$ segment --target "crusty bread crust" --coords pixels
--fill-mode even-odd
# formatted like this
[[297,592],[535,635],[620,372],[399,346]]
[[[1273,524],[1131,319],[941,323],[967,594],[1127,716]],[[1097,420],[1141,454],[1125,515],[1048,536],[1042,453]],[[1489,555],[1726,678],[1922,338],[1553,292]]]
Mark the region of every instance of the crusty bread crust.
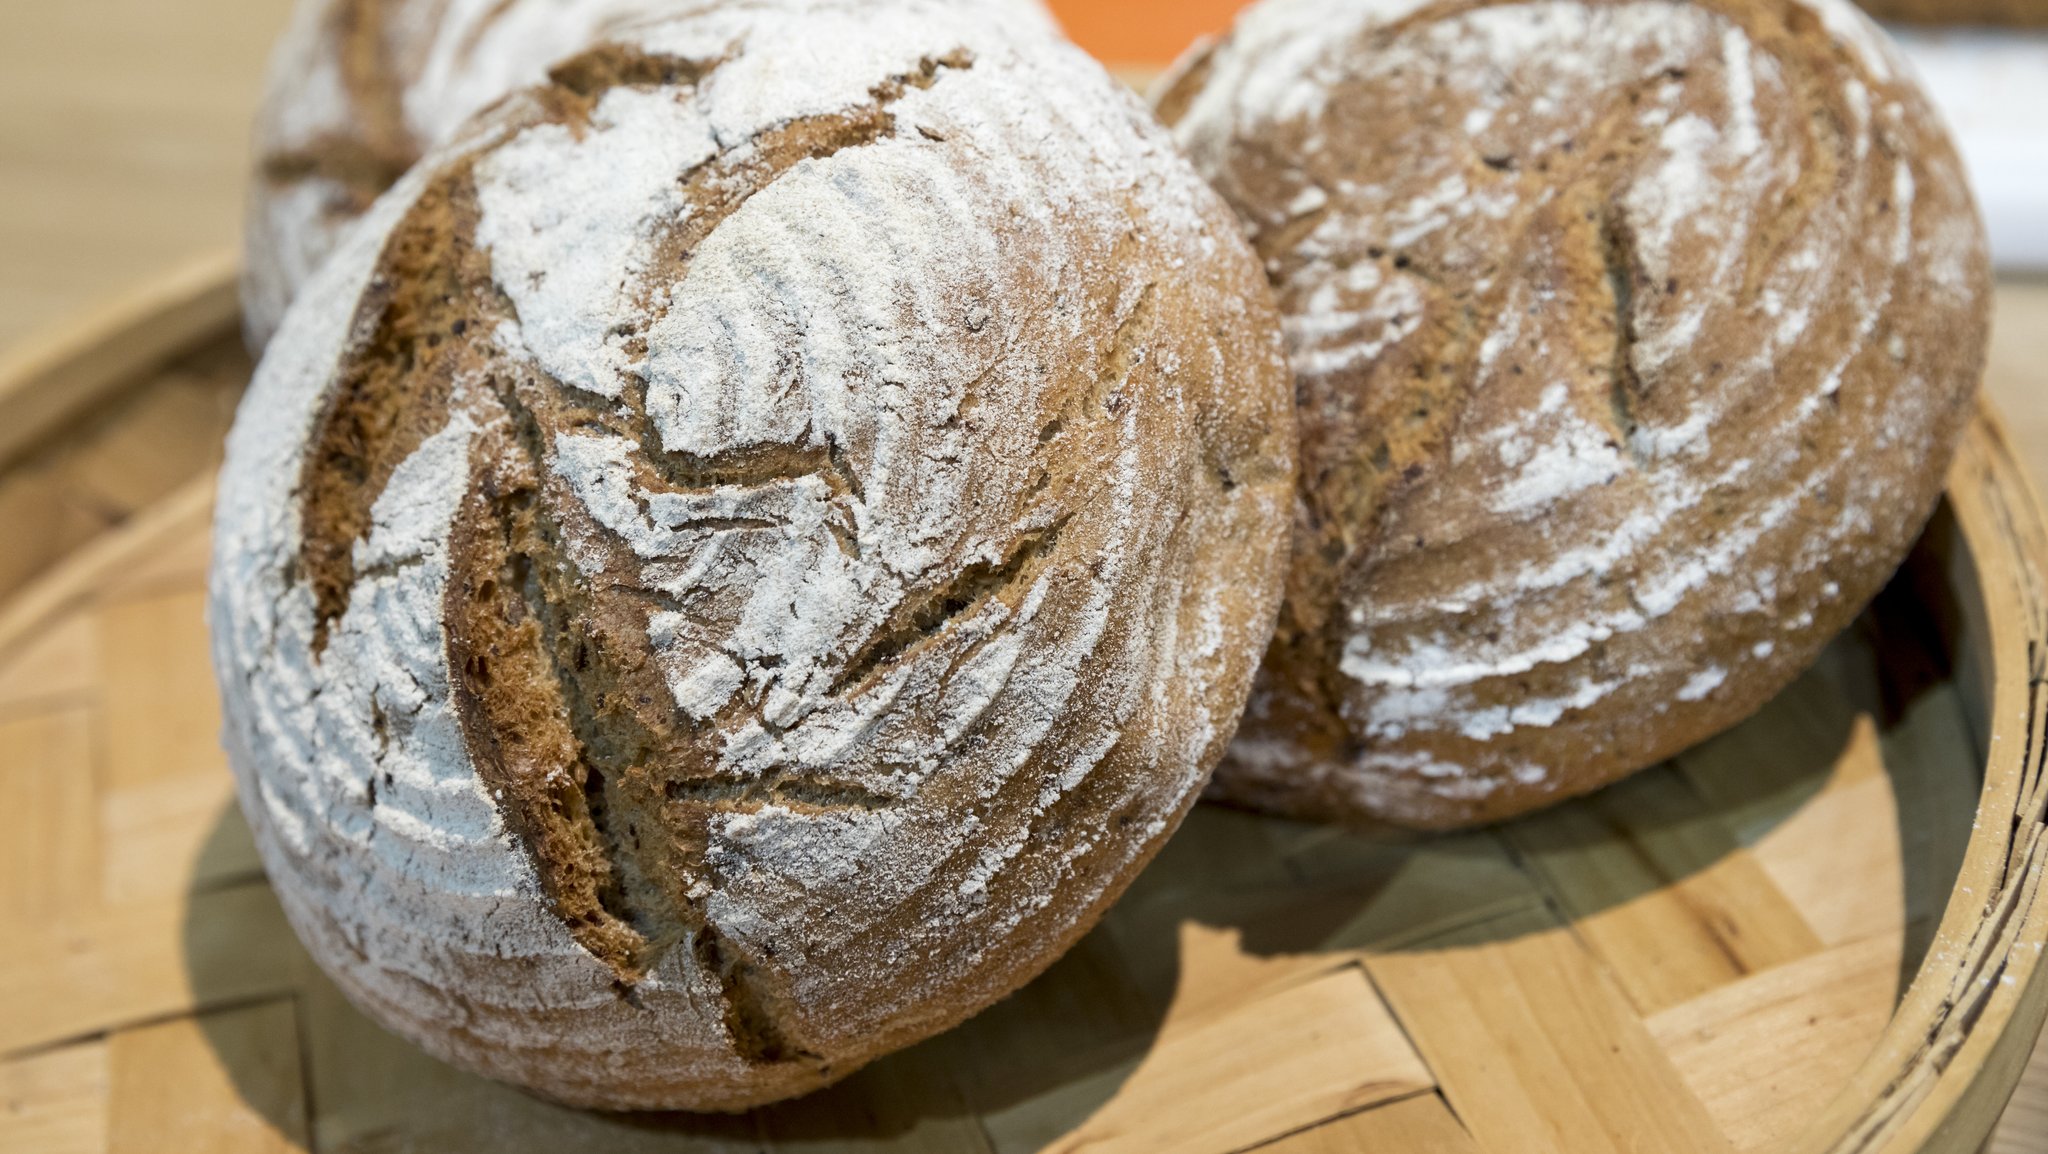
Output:
[[1281,298],[1303,419],[1303,489],[1289,605],[1241,736],[1217,777],[1215,797],[1284,814],[1447,828],[1499,820],[1609,783],[1742,720],[1790,681],[1859,612],[1901,561],[1935,505],[1986,354],[1990,286],[1985,241],[1953,148],[1880,30],[1842,0],[1542,0],[1268,0],[1245,15],[1231,37],[1187,60],[1158,102],[1185,149],[1244,219]]
[[[273,55],[255,130],[256,165],[248,189],[244,231],[243,305],[248,342],[258,352],[268,343],[287,307],[351,226],[423,153],[448,139],[468,117],[510,93],[543,80],[549,66],[633,22],[713,7],[722,0],[299,0]],[[1035,32],[1053,31],[1040,0],[953,0],[987,7]]]
[[1041,971],[1089,927],[1175,828],[1231,736],[1280,601],[1293,488],[1293,401],[1272,298],[1228,208],[1188,168],[1146,110],[1075,49],[924,0],[770,0],[647,25],[572,60],[420,163],[373,211],[289,315],[240,414],[221,489],[211,609],[231,754],[273,883],[315,957],[371,1016],[444,1058],[576,1105],[733,1110],[805,1091],[971,1015]]

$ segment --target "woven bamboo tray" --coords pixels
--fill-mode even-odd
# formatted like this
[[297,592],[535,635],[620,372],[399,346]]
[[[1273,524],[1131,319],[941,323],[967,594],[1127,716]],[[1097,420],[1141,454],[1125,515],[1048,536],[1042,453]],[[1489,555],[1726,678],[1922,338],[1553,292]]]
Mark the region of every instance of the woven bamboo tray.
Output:
[[1978,1152],[2019,1076],[2048,1005],[2043,753],[2048,737],[2048,523],[1989,414],[1971,428],[1943,511],[1899,581],[1813,671],[1748,725],[1602,795],[1489,833],[1395,842],[1202,808],[1099,931],[1042,979],[958,1031],[874,1066],[827,1094],[741,1118],[579,1115],[449,1070],[369,1025],[307,964],[263,880],[220,757],[201,611],[211,464],[249,367],[237,344],[229,264],[215,261],[0,372],[0,1076],[0,1151],[640,1152],[1118,1151],[1439,1154],[1731,1154],[1739,1152]]

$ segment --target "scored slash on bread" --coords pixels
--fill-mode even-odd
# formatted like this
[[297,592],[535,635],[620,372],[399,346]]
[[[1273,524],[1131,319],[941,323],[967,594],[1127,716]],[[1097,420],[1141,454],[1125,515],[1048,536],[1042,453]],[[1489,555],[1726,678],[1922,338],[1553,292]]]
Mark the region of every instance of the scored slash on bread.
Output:
[[[543,80],[550,66],[634,22],[692,13],[725,0],[299,0],[275,50],[255,131],[256,166],[248,186],[244,232],[243,300],[248,344],[258,352],[268,343],[287,307],[353,223],[425,153],[453,136],[471,115],[520,89]],[[1050,18],[1038,0],[950,0],[957,5],[988,7],[1037,31],[1050,31]]]
[[1296,433],[1277,316],[1235,222],[1141,105],[1077,50],[969,6],[924,0],[773,0],[724,4],[624,31],[473,122],[382,197],[288,314],[242,409],[221,487],[212,591],[216,662],[243,804],[288,917],[338,985],[377,1020],[443,1058],[577,1105],[734,1110],[807,1091],[965,1018],[1033,977],[1089,928],[1175,828],[1231,736],[1280,599]]
[[1881,31],[1843,0],[1548,0],[1538,3],[1401,0],[1264,0],[1223,41],[1188,58],[1158,101],[1191,159],[1242,215],[1280,297],[1302,409],[1302,500],[1289,602],[1242,735],[1218,774],[1215,797],[1284,814],[1445,828],[1499,820],[1611,782],[1742,720],[1796,676],[1890,578],[1933,509],[1984,363],[1991,286],[1982,231],[1951,142]]

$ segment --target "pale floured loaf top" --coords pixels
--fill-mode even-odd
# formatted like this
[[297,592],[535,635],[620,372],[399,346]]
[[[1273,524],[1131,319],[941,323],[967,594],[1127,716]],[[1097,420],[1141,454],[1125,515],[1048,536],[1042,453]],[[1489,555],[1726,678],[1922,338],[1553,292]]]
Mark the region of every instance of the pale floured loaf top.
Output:
[[[719,0],[298,0],[272,58],[255,132],[256,166],[249,189],[245,225],[244,311],[251,347],[261,350],[293,298],[337,244],[341,234],[425,152],[450,137],[468,117],[506,95],[543,79],[547,68],[625,23],[716,6]],[[1040,0],[953,0],[1032,34],[1055,34],[1055,26]]]
[[1981,228],[1946,134],[1881,32],[1844,0],[1538,0],[1265,0],[1221,43],[1190,57],[1159,102],[1187,153],[1244,219],[1279,295],[1301,404],[1303,496],[1289,606],[1243,733],[1217,777],[1220,797],[1287,813],[1445,827],[1497,819],[1590,789],[1659,760],[1747,716],[1798,673],[1866,603],[1903,558],[1933,507],[1980,374],[1987,332],[1988,270]]
[[734,1109],[807,1090],[970,1015],[1043,969],[1095,920],[1178,823],[1231,736],[1280,601],[1293,490],[1293,410],[1277,315],[1235,221],[1138,103],[1076,49],[932,0],[744,2],[631,29],[481,118],[384,196],[289,313],[240,413],[220,491],[211,614],[232,759],[273,883],[312,954],[370,1015],[449,1060],[576,1104]]

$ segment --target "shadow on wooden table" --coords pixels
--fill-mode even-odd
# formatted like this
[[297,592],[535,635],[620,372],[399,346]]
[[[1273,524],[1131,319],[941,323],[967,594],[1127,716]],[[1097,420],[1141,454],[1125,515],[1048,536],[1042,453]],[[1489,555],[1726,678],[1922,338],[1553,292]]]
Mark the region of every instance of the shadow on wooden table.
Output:
[[[238,923],[248,949],[225,950],[208,901],[189,902],[187,960],[200,1005],[276,1003],[289,1014],[299,1051],[282,1056],[203,1014],[214,1048],[250,1104],[290,1134],[308,1117],[314,1147],[330,1154],[491,1151],[751,1151],[782,1144],[819,1149],[991,1150],[1000,1154],[1107,1143],[1143,1130],[1159,1149],[1228,1151],[1439,1088],[1476,1135],[1491,1123],[1480,1086],[1523,1061],[1565,1062],[1588,1087],[1634,1083],[1752,1136],[1792,1124],[1860,1060],[1922,956],[1960,865],[1982,766],[1949,671],[1945,623],[1923,609],[1929,569],[1910,570],[1807,675],[1745,726],[1613,789],[1499,829],[1436,839],[1305,826],[1202,806],[1098,930],[1038,980],[954,1032],[872,1065],[830,1091],[743,1117],[590,1114],[564,1109],[441,1065],[368,1022],[300,954],[273,903]],[[1731,1057],[1752,1003],[1782,998],[1795,978],[1832,1009],[1806,1014],[1804,1043],[1774,1019],[1758,1025],[1801,1064],[1800,1088],[1765,1101],[1700,1073]],[[220,814],[208,855],[249,838],[232,808]],[[1584,1032],[1558,1014],[1596,1017],[1602,1029]]]

